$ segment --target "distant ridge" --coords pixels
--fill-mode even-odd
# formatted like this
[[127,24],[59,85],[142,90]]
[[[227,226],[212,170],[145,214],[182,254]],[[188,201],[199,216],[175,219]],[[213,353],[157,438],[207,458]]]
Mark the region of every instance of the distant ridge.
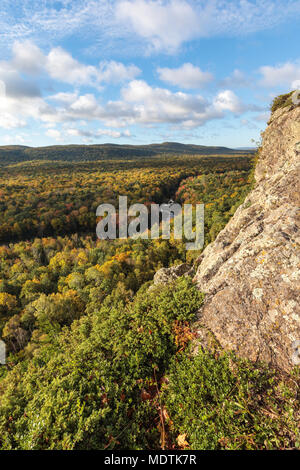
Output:
[[0,163],[14,163],[32,160],[48,160],[71,161],[93,161],[107,159],[126,159],[136,157],[149,157],[161,154],[170,154],[174,155],[179,154],[220,155],[248,154],[254,151],[250,149],[232,149],[220,146],[205,146],[201,145],[185,144],[174,142],[163,142],[163,143],[144,145],[124,145],[108,143],[103,144],[83,145],[60,145],[41,147],[29,147],[17,145],[4,146],[0,146]]
[[238,147],[234,149],[236,150],[240,150],[244,151],[245,150],[252,151],[256,151],[257,149],[257,147]]

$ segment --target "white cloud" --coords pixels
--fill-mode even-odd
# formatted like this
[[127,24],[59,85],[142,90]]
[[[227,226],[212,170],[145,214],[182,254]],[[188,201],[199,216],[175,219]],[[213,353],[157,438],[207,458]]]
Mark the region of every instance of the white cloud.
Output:
[[121,99],[117,101],[108,101],[105,105],[100,104],[93,94],[78,95],[64,94],[54,95],[54,99],[59,98],[62,106],[56,109],[56,113],[52,118],[58,122],[67,122],[85,119],[86,121],[97,120],[102,121],[106,126],[118,128],[136,124],[148,126],[159,123],[163,123],[190,128],[201,126],[211,120],[224,117],[226,111],[240,114],[245,108],[233,92],[226,91],[218,95],[213,102],[209,102],[200,95],[193,95],[181,92],[174,93],[165,88],[152,87],[143,80],[134,80],[121,90]]
[[51,77],[62,82],[78,85],[90,85],[98,87],[102,83],[116,84],[131,80],[141,73],[140,69],[134,65],[125,65],[122,63],[114,61],[101,61],[98,67],[83,64],[76,60],[66,51],[59,47],[51,50],[47,57],[46,64],[46,69]]
[[50,99],[59,103],[61,103],[67,105],[69,104],[70,105],[77,99],[78,95],[77,93],[73,92],[60,92],[56,94],[51,96],[50,95]]
[[202,37],[225,36],[238,36],[252,33],[274,27],[290,18],[294,19],[300,15],[300,2],[296,0],[214,0],[206,3],[201,0],[161,0],[157,1],[151,0],[122,0],[117,3],[116,14],[117,20],[124,25],[129,23],[130,27],[126,29],[133,31],[150,43],[155,50],[163,49],[172,53],[184,42]]
[[113,84],[121,83],[125,81],[129,81],[140,75],[141,71],[139,68],[134,65],[130,65],[126,66],[122,63],[113,61],[104,61],[100,63],[100,68],[97,74],[99,82],[103,82]]
[[199,26],[197,18],[192,7],[188,2],[181,0],[172,0],[169,2],[138,0],[132,1],[122,1],[117,4],[116,15],[117,19],[123,24],[129,22],[131,26],[137,34],[149,40],[155,49],[166,48],[164,49],[174,50],[178,48],[182,42],[193,38],[197,33]]
[[264,66],[259,69],[260,73],[262,74],[262,78],[259,84],[266,87],[286,86],[292,89],[297,88],[297,82],[300,83],[300,60],[294,63],[290,62],[281,65],[275,66]]
[[291,88],[294,90],[300,90],[300,79],[298,80],[299,79],[295,80],[294,80],[291,85]]
[[95,135],[99,137],[102,136],[106,136],[114,138],[126,137],[130,137],[131,135],[130,131],[128,130],[124,130],[123,132],[107,129],[98,129],[100,130],[96,131]]
[[[9,113],[0,113],[0,128],[9,129],[19,128],[27,126],[26,125],[26,121],[22,119],[20,119],[14,115]],[[1,98],[0,100],[0,107],[1,105]]]
[[88,84],[93,82],[97,75],[97,69],[93,66],[84,65],[76,60],[67,52],[60,47],[58,47],[51,50],[47,57],[46,65],[46,69],[50,76],[55,79],[60,81],[69,83],[74,84]]
[[12,5],[11,0],[1,0],[1,7],[0,26],[2,43],[6,45],[11,43],[15,40],[26,39],[30,38],[41,41],[48,45],[52,43],[54,39],[58,40],[79,33],[89,35],[93,38],[105,35],[106,40],[113,35],[114,0],[110,1],[106,0],[23,0],[14,0]]
[[61,82],[77,85],[91,85],[97,87],[103,82],[113,84],[121,83],[126,81],[130,81],[140,74],[141,70],[133,64],[125,65],[122,63],[114,61],[101,61],[98,67],[84,64],[73,58],[72,55],[60,47],[52,48],[46,56],[32,41],[27,40],[23,43],[16,41],[13,45],[13,57],[11,63],[5,62],[16,74],[16,71],[33,75],[41,74],[46,71],[50,77]]
[[245,107],[233,91],[229,90],[226,90],[219,93],[214,100],[214,107],[219,110],[222,111],[231,111],[232,113],[239,114],[243,113],[246,110]]
[[[82,64],[61,48],[51,49],[48,55],[44,55],[33,43],[27,42],[25,49],[19,43],[15,44],[12,62],[0,62],[0,99],[1,115],[0,126],[7,129],[25,126],[32,119],[39,121],[48,127],[48,136],[60,140],[62,136],[59,130],[50,128],[54,124],[84,121],[98,121],[111,128],[123,128],[136,124],[149,126],[154,124],[163,123],[190,128],[202,126],[208,121],[224,117],[226,112],[241,114],[248,110],[258,110],[251,107],[243,105],[237,96],[230,90],[221,91],[213,100],[209,101],[198,94],[191,94],[180,91],[175,93],[165,88],[152,87],[143,80],[132,80],[140,71],[137,67],[112,61],[101,63],[99,67]],[[43,99],[32,78],[23,78],[22,72],[32,75],[47,71],[51,78],[76,85],[83,84],[98,84],[106,81],[110,83],[129,81],[121,90],[119,100],[111,100],[105,103],[92,93],[80,94],[79,89],[55,93]],[[177,69],[159,69],[162,78],[182,86],[195,87],[212,78],[212,76],[189,63]],[[114,138],[126,135],[124,131],[114,130],[105,134]],[[40,59],[39,65],[35,69],[31,54],[27,54],[27,49],[32,52],[33,56]],[[87,129],[85,137],[89,138]]]
[[208,121],[223,118],[226,112],[231,112],[235,114],[241,114],[249,110],[256,110],[256,107],[245,105],[239,99],[232,91],[228,90],[221,92],[210,102],[199,95],[193,95],[181,92],[173,93],[167,89],[150,87],[145,81],[140,80],[136,80],[129,83],[127,87],[123,88],[121,93],[123,100],[122,102],[115,102],[113,107],[108,103],[104,112],[114,111],[114,116],[110,112],[109,117],[114,119],[119,123],[127,122],[131,124],[135,123],[148,125],[158,123],[166,123],[182,126],[186,128],[190,128],[202,126]]
[[15,40],[23,41],[30,38],[47,46],[64,38],[83,36],[87,39],[92,39],[96,49],[109,50],[123,46],[123,39],[133,38],[137,35],[144,39],[144,43],[131,43],[131,47],[142,49],[147,42],[153,48],[172,52],[186,41],[199,37],[228,36],[238,36],[265,30],[300,16],[300,0],[213,0],[209,1],[199,0],[71,0],[1,0],[1,13],[0,20],[1,44],[6,48]]
[[0,127],[7,129],[22,127],[26,126],[28,118],[34,118],[43,120],[44,118],[48,119],[54,112],[46,102],[31,89],[30,85],[25,82],[9,69],[5,67],[0,68],[0,107],[1,111],[0,116]]
[[199,95],[195,96],[180,92],[173,93],[166,89],[150,87],[145,81],[137,80],[129,83],[127,87],[122,90],[122,96],[125,102],[132,104],[132,108],[135,113],[135,122],[148,124],[153,123],[167,122],[176,124],[179,123],[189,123],[192,121],[199,124],[205,121],[207,116],[209,106],[205,99]]
[[11,135],[4,135],[2,138],[3,142],[7,145],[15,145],[16,143],[21,144],[25,144],[26,142],[25,136],[20,134],[15,134]]
[[70,109],[76,112],[84,114],[88,113],[93,114],[97,111],[98,107],[98,104],[96,99],[94,95],[92,94],[86,94],[80,96],[71,104]]
[[28,97],[32,98],[40,96],[40,91],[37,85],[33,82],[29,80],[26,80],[20,76],[20,75],[9,62],[0,62],[0,79],[3,83],[5,87],[5,95],[9,97],[19,98],[22,97]]
[[212,74],[208,72],[204,72],[198,67],[190,63],[185,63],[180,67],[176,69],[166,68],[159,68],[157,69],[159,76],[161,80],[174,85],[180,86],[184,88],[191,89],[201,88],[209,82],[211,82],[214,78]]
[[14,42],[12,50],[13,54],[12,64],[14,68],[22,72],[34,75],[41,73],[46,63],[46,58],[42,52],[33,42],[29,40],[25,40],[24,42],[16,41]]
[[130,137],[131,135],[130,130],[125,130],[122,132],[114,130],[108,129],[88,130],[84,130],[76,128],[68,128],[62,131],[54,129],[47,130],[46,135],[50,137],[59,142],[64,141],[68,141],[69,137],[79,138],[86,142],[90,142],[98,139],[105,136],[114,139],[118,139],[122,137]]
[[[111,100],[103,104],[93,93],[78,94],[80,92],[62,92],[49,96],[47,100],[37,96],[31,98],[27,96],[22,97],[6,96],[4,82],[0,87],[1,92],[0,99],[0,106],[3,111],[0,126],[7,128],[24,126],[29,118],[42,122],[48,127],[54,124],[87,121],[85,122],[98,121],[108,127],[121,128],[137,124],[147,126],[162,123],[185,128],[192,128],[203,126],[206,122],[224,117],[226,112],[231,112],[235,114],[241,114],[248,110],[258,110],[250,106],[245,106],[233,92],[229,90],[222,91],[211,101],[204,99],[201,95],[185,93],[180,91],[175,93],[165,88],[152,87],[143,80],[133,80],[121,89],[121,98],[115,101]],[[47,135],[58,140],[62,137],[57,129],[49,128]],[[126,134],[117,130],[104,134],[116,138]],[[85,137],[88,138],[89,129],[87,128]],[[91,135],[95,138],[95,132]]]

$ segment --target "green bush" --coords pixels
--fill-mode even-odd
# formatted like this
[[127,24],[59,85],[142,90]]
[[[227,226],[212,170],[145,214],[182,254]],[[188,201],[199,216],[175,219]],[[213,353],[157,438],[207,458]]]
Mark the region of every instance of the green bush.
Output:
[[138,293],[134,301],[126,304],[121,294],[107,297],[98,313],[84,317],[73,323],[71,329],[65,328],[63,332],[38,352],[34,360],[17,364],[0,384],[0,448],[5,449],[105,449],[122,448],[138,449],[159,447],[158,413],[156,403],[157,378],[163,376],[178,348],[176,328],[182,324],[186,325],[194,319],[196,311],[200,306],[204,297],[193,285],[190,279],[182,278],[170,286],[164,287],[160,286],[148,292],[145,285]]
[[293,105],[292,104],[291,95],[292,97],[293,92],[290,92],[290,93],[277,96],[273,101],[271,107],[271,112],[274,113],[277,109],[289,106]]
[[232,354],[223,354],[218,357],[214,354],[200,351],[196,357],[187,354],[183,354],[172,361],[169,376],[170,383],[165,389],[163,395],[164,403],[172,422],[170,429],[170,436],[175,444],[177,436],[184,435],[190,449],[249,449],[274,449],[295,448],[300,446],[299,413],[299,403],[297,399],[297,386],[295,381],[288,384],[276,377],[275,372],[262,365],[255,365],[251,362],[238,359]]

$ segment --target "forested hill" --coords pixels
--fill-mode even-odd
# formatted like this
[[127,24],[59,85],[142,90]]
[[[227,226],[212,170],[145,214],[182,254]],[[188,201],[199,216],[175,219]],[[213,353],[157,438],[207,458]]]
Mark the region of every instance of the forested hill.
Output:
[[196,145],[189,144],[189,145],[172,142],[166,142],[161,144],[139,145],[125,145],[111,144],[89,145],[61,145],[45,147],[37,147],[37,148],[22,146],[0,146],[0,163],[14,163],[31,160],[62,160],[83,161],[100,160],[108,158],[123,158],[128,159],[134,157],[146,157],[164,154],[174,154],[222,155],[245,154],[254,153],[250,150],[236,150],[224,147],[220,147]]

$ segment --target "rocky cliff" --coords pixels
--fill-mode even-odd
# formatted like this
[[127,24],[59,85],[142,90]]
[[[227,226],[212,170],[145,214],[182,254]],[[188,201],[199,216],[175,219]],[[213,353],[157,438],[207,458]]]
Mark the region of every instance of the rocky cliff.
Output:
[[198,267],[195,279],[200,289],[206,293],[206,299],[203,307],[199,313],[199,325],[203,325],[213,333],[222,346],[252,360],[262,360],[287,371],[293,366],[293,343],[300,339],[300,311],[299,304],[300,282],[299,234],[300,202],[300,106],[288,106],[275,111],[263,136],[263,142],[255,172],[255,186],[228,224],[219,234],[215,241],[205,249],[198,261]]

